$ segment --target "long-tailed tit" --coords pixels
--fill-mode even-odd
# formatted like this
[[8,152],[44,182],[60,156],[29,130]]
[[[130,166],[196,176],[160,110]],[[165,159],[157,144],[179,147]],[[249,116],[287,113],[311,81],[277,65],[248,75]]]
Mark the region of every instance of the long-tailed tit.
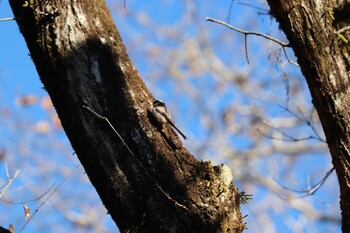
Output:
[[164,125],[168,124],[172,126],[186,141],[186,136],[176,127],[174,121],[166,107],[164,103],[160,100],[155,100],[153,103],[153,105],[152,114],[156,121],[163,126]]

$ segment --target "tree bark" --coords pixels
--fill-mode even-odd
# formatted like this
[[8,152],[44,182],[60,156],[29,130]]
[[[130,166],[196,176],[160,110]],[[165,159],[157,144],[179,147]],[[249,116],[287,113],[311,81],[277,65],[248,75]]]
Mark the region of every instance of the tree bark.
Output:
[[232,182],[227,183],[221,166],[214,167],[208,162],[198,162],[183,146],[176,134],[168,128],[161,131],[149,115],[153,98],[130,60],[104,1],[100,0],[51,0],[36,1],[10,0],[11,6],[42,82],[50,96],[60,118],[64,129],[81,163],[111,216],[117,224],[121,232],[241,232],[244,227],[239,208],[239,195]]
[[0,233],[11,233],[11,231],[7,229],[0,226]]
[[271,13],[277,20],[280,24],[281,29],[284,31],[297,58],[302,72],[305,77],[309,87],[313,102],[321,121],[332,157],[332,162],[338,177],[340,188],[340,203],[342,218],[342,228],[343,232],[350,232],[350,123],[350,99],[348,59],[345,55],[348,54],[349,48],[336,32],[337,28],[337,21],[340,20],[340,16],[344,16],[348,22],[350,14],[340,14],[345,11],[349,12],[349,3],[346,1],[327,1],[327,6],[326,1],[310,0],[293,1],[275,0],[267,0],[271,8]]

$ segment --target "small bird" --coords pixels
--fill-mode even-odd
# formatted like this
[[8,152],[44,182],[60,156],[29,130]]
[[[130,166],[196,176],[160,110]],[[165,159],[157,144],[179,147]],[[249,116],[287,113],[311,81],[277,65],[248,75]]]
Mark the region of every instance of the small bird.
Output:
[[176,127],[174,121],[166,107],[164,102],[160,100],[155,100],[153,103],[153,105],[152,114],[156,121],[163,126],[163,125],[168,124],[169,124],[186,140],[187,137]]

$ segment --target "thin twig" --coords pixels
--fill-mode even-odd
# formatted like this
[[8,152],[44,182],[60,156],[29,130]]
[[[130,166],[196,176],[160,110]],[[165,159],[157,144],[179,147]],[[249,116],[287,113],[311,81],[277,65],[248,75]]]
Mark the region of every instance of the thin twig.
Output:
[[277,131],[282,134],[285,138],[281,137],[275,137],[262,132],[261,130],[257,129],[257,132],[264,136],[264,137],[275,140],[284,141],[288,141],[295,142],[304,141],[312,139],[319,140],[319,138],[317,138],[314,136],[309,136],[300,138],[296,138],[284,132],[280,129],[271,125],[264,121],[262,122],[267,125],[269,127]]
[[51,187],[38,197],[37,198],[24,201],[18,202],[10,201],[0,198],[0,200],[6,203],[11,204],[24,204],[29,202],[33,202],[38,200],[42,198],[44,196],[54,187],[55,183],[51,186]]
[[251,31],[246,31],[235,27],[222,21],[208,17],[206,17],[207,22],[208,21],[217,23],[225,26],[231,29],[241,33],[243,34],[252,35],[260,36],[272,41],[276,43],[281,45],[282,46],[289,47],[289,43],[284,42],[274,38],[268,35],[262,33]]
[[350,26],[345,26],[347,27],[341,28],[341,29],[336,31],[335,33],[338,34],[342,33],[348,30],[350,30]]
[[0,18],[0,22],[2,22],[7,21],[16,20],[16,18]]
[[175,205],[187,210],[189,209],[185,206],[179,203],[175,200],[161,188],[158,184],[157,180],[156,180],[151,176],[147,170],[139,160],[136,155],[135,155],[127,144],[122,137],[113,126],[107,117],[105,117],[99,114],[93,110],[89,107],[84,105],[83,108],[87,109],[89,111],[99,118],[100,118],[106,121],[108,125],[109,125],[119,138],[130,153],[135,159],[140,166],[144,171],[147,176],[154,182],[156,186],[168,199],[169,200],[175,203]]
[[27,225],[36,214],[43,205],[46,204],[46,203],[52,195],[56,193],[60,188],[68,179],[69,177],[73,175],[73,174],[80,166],[80,164],[79,164],[64,178],[61,182],[47,197],[39,206],[34,212],[28,219],[22,227],[19,232],[20,233],[22,232]]
[[[305,194],[294,198],[288,198],[285,200],[289,200],[298,198],[302,198],[313,195],[314,194],[320,189],[330,175],[331,175],[335,168],[333,167],[324,175],[325,176],[314,185],[310,188],[306,190],[298,190],[287,187],[280,184],[279,184],[283,189],[291,191],[297,193],[303,193]],[[276,181],[278,184],[277,180]]]
[[282,46],[282,48],[287,59],[290,63],[296,66],[299,66],[296,62],[292,61],[289,57],[286,50],[286,46]]
[[107,117],[102,116],[87,106],[83,105],[85,106],[82,106],[91,112],[98,117],[106,121],[107,123],[116,134],[122,142],[123,144],[132,155],[136,157],[132,151],[121,136],[118,132],[113,126],[110,121],[109,121]]
[[250,64],[248,51],[247,40],[248,35],[246,33],[245,36],[245,44],[246,58],[248,64]]
[[130,14],[128,8],[127,7],[126,0],[124,0],[123,3],[123,7],[127,15],[129,15]]
[[297,108],[300,115],[299,115],[292,111],[287,107],[285,107],[281,105],[279,105],[282,109],[286,111],[299,120],[306,123],[308,127],[310,127],[313,132],[317,136],[313,138],[320,140],[319,141],[326,143],[326,140],[322,138],[320,134],[317,131],[314,125],[313,114],[312,115],[313,109],[311,112],[309,117],[307,118],[303,113],[300,108]]
[[[257,32],[251,31],[246,31],[233,26],[225,22],[215,19],[208,17],[206,17],[206,21],[208,21],[220,24],[229,28],[240,33],[244,34],[245,36],[249,35],[253,35],[260,36],[264,38],[274,42],[282,46],[284,53],[287,59],[290,63],[294,65],[299,66],[297,63],[292,61],[289,57],[285,48],[286,47],[290,47],[290,44],[279,40],[275,38],[265,34]],[[247,47],[247,45],[244,46]],[[247,50],[246,53],[247,55]],[[246,40],[245,41],[246,43]]]
[[3,194],[4,194],[7,189],[18,175],[20,172],[20,170],[18,170],[14,173],[16,174],[9,180],[8,179],[8,183],[5,185],[4,189],[0,192],[0,198],[1,198]]
[[229,12],[227,16],[227,21],[229,24],[230,21],[232,9],[234,1],[235,0],[231,0],[229,8]]

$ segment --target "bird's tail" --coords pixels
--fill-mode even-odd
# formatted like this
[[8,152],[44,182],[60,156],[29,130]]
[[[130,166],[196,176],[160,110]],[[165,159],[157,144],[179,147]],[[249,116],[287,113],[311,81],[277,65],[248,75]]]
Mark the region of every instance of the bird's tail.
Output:
[[172,125],[177,132],[186,140],[188,138],[174,125]]

